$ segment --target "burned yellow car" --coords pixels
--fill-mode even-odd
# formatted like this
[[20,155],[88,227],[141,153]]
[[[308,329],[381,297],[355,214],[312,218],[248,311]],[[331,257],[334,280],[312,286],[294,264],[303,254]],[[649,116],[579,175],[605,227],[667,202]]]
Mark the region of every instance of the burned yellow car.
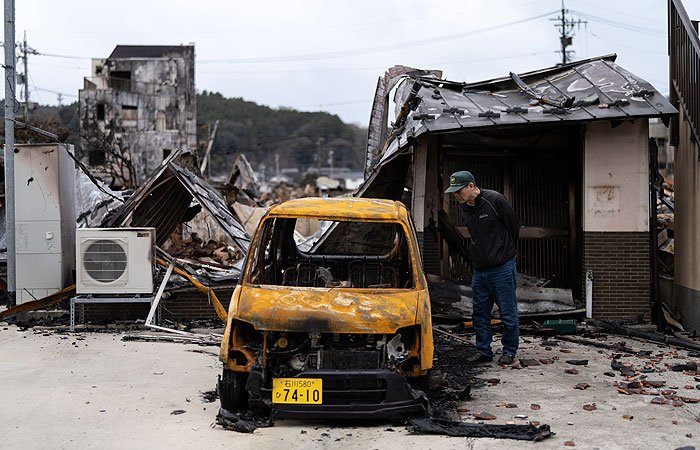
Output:
[[306,198],[286,202],[269,209],[260,222],[247,255],[240,281],[232,296],[220,354],[224,367],[218,386],[222,409],[232,413],[247,411],[273,411],[276,416],[331,417],[404,417],[424,414],[427,409],[427,393],[433,358],[433,345],[429,296],[414,229],[406,209],[401,203],[387,200],[347,198]]

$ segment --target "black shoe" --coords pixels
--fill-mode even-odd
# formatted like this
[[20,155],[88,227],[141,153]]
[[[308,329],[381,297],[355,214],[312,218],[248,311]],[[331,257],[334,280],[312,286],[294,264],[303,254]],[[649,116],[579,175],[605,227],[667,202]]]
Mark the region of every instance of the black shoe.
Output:
[[514,362],[515,356],[511,354],[507,353],[503,353],[500,357],[498,361],[498,364],[505,365],[510,365]]
[[466,358],[467,363],[473,363],[490,362],[494,359],[493,358],[492,356],[488,356],[477,352]]

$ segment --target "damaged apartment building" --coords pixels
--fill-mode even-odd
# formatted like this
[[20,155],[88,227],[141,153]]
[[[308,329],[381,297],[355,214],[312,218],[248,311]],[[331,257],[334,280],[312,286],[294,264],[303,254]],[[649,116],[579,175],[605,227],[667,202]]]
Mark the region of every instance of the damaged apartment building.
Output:
[[196,102],[194,72],[194,46],[154,46],[118,45],[107,59],[92,59],[92,75],[84,79],[84,88],[79,91],[80,123],[80,159],[95,174],[114,187],[136,187],[146,180],[149,174],[158,169],[165,157],[174,150],[196,150]]

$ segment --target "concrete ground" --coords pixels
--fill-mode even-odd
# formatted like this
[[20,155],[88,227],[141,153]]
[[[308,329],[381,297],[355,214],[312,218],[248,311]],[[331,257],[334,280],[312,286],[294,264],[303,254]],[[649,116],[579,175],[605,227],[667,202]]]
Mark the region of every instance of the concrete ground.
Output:
[[[473,421],[472,413],[487,412],[497,417],[488,423],[527,423],[532,420],[550,425],[556,436],[540,442],[410,435],[404,427],[389,423],[363,424],[278,420],[274,427],[259,429],[252,434],[239,434],[214,425],[218,402],[206,403],[201,394],[213,390],[220,365],[216,357],[217,348],[175,343],[122,341],[122,333],[65,333],[35,328],[22,331],[15,326],[0,323],[0,384],[2,391],[0,448],[225,448],[366,449],[418,449],[563,448],[569,440],[578,448],[640,448],[671,449],[700,443],[700,403],[684,403],[680,406],[650,404],[655,395],[623,395],[612,384],[624,380],[618,371],[614,378],[602,374],[610,371],[611,351],[563,342],[542,345],[542,337],[523,337],[521,359],[554,359],[553,363],[515,369],[488,365],[478,378],[492,381],[481,383],[472,390],[473,398],[460,404],[462,420]],[[649,380],[665,380],[664,390],[672,388],[685,398],[700,398],[699,383],[692,374],[668,371],[648,374]],[[687,352],[630,340],[628,345],[660,356],[655,364],[660,370],[675,362],[687,362]],[[573,366],[563,361],[571,359],[588,359],[588,366]],[[635,356],[621,359],[641,366],[647,359]],[[573,389],[576,383],[589,383],[586,390]],[[582,406],[595,403],[596,409],[588,412]],[[564,371],[573,367],[580,372],[575,376]],[[609,343],[623,340],[615,336]]]

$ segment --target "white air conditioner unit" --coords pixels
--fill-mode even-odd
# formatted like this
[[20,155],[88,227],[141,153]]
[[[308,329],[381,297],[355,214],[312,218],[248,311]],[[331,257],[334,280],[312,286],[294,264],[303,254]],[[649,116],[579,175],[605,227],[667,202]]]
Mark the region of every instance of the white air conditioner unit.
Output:
[[81,228],[76,230],[76,294],[151,294],[153,290],[153,277],[155,246],[155,228]]

